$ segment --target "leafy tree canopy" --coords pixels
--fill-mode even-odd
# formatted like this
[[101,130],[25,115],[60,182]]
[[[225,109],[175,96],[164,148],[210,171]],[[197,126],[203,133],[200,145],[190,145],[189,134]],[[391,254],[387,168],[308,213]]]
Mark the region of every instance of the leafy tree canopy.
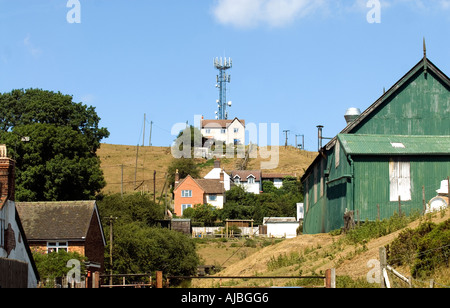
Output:
[[80,103],[74,103],[71,96],[37,89],[15,90],[9,93],[0,94],[0,143],[7,144],[9,156],[16,160],[16,199],[22,201],[59,201],[93,199],[98,192],[106,185],[100,166],[100,161],[96,154],[102,139],[109,136],[107,129],[98,127],[100,120],[93,107],[88,107]]

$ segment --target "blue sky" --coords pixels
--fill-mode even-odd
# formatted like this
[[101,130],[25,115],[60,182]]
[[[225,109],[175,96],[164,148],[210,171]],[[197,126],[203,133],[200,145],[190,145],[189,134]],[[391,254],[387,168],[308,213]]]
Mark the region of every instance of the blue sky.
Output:
[[230,57],[234,60],[227,99],[234,101],[228,117],[245,119],[249,123],[280,123],[280,143],[284,144],[283,130],[290,130],[289,145],[294,143],[295,134],[305,134],[306,150],[317,150],[317,125],[324,124],[324,135],[332,137],[345,127],[344,113],[348,107],[358,107],[363,111],[382,95],[384,86],[387,90],[422,58],[422,39],[426,36],[428,56],[443,72],[450,75],[450,0],[381,0],[381,23],[369,23],[366,16],[372,9],[366,0],[79,0],[81,23],[69,23],[66,16],[73,7],[67,7],[68,0],[0,0],[0,92],[21,88],[40,88],[73,95],[75,101],[94,106],[102,119],[101,125],[108,128],[111,134],[106,143],[134,145],[142,142],[142,131],[145,112],[147,116],[146,146],[148,142],[149,121],[153,121],[152,144],[166,147],[173,142],[172,127],[177,123],[194,122],[194,114],[214,119],[218,92],[215,86],[217,72],[213,65],[213,57]]

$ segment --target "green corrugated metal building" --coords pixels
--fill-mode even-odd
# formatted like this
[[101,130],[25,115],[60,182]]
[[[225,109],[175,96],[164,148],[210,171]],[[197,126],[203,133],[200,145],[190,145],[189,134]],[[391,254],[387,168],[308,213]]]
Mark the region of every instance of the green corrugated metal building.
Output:
[[388,218],[399,211],[399,197],[403,214],[423,210],[423,190],[427,201],[436,196],[440,183],[450,175],[450,79],[442,73],[426,56],[380,98],[319,151],[319,155],[307,170],[302,179],[305,190],[305,207],[304,232],[308,234],[328,232],[344,226],[344,214],[348,211],[353,211],[355,219],[359,216],[360,221]]

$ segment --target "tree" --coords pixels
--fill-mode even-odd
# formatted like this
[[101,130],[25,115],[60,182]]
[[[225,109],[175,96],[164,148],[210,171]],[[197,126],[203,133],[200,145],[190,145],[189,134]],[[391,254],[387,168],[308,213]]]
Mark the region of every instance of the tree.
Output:
[[167,176],[169,185],[172,185],[172,190],[175,186],[175,176],[177,169],[180,177],[180,180],[185,178],[189,175],[194,178],[199,178],[200,174],[198,167],[194,160],[190,158],[180,158],[178,159],[174,159],[168,167],[167,172]]
[[181,233],[166,229],[149,227],[139,222],[132,222],[124,224],[118,224],[114,228],[114,239],[113,256],[114,272],[119,273],[142,273],[158,271],[162,271],[167,275],[175,275],[188,276],[196,274],[199,259],[195,249],[195,245],[192,239]]
[[[109,135],[107,129],[98,127],[100,119],[96,113],[95,108],[72,102],[72,96],[36,89],[28,90],[14,90],[10,93],[0,94],[0,142],[7,145],[10,156],[16,160],[16,199],[22,201],[59,201],[93,199],[100,190],[106,185],[96,152],[100,145],[100,141]],[[22,137],[29,137],[29,141],[25,142]]]
[[48,277],[52,282],[52,279],[65,277],[71,269],[70,267],[67,267],[68,261],[74,259],[80,261],[80,272],[82,275],[85,271],[85,261],[87,261],[87,258],[82,256],[76,252],[68,252],[61,250],[62,251],[49,253],[50,254],[39,252],[34,252],[33,255],[41,280],[41,281],[45,281]]

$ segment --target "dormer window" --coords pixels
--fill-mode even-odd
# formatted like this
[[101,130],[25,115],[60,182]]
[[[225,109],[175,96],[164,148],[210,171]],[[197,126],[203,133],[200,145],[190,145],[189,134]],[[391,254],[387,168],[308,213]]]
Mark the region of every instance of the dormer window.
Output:
[[248,177],[248,184],[254,184],[255,182],[255,177],[253,177],[252,175]]
[[234,179],[234,181],[236,184],[240,184],[240,177],[238,176],[237,175]]

